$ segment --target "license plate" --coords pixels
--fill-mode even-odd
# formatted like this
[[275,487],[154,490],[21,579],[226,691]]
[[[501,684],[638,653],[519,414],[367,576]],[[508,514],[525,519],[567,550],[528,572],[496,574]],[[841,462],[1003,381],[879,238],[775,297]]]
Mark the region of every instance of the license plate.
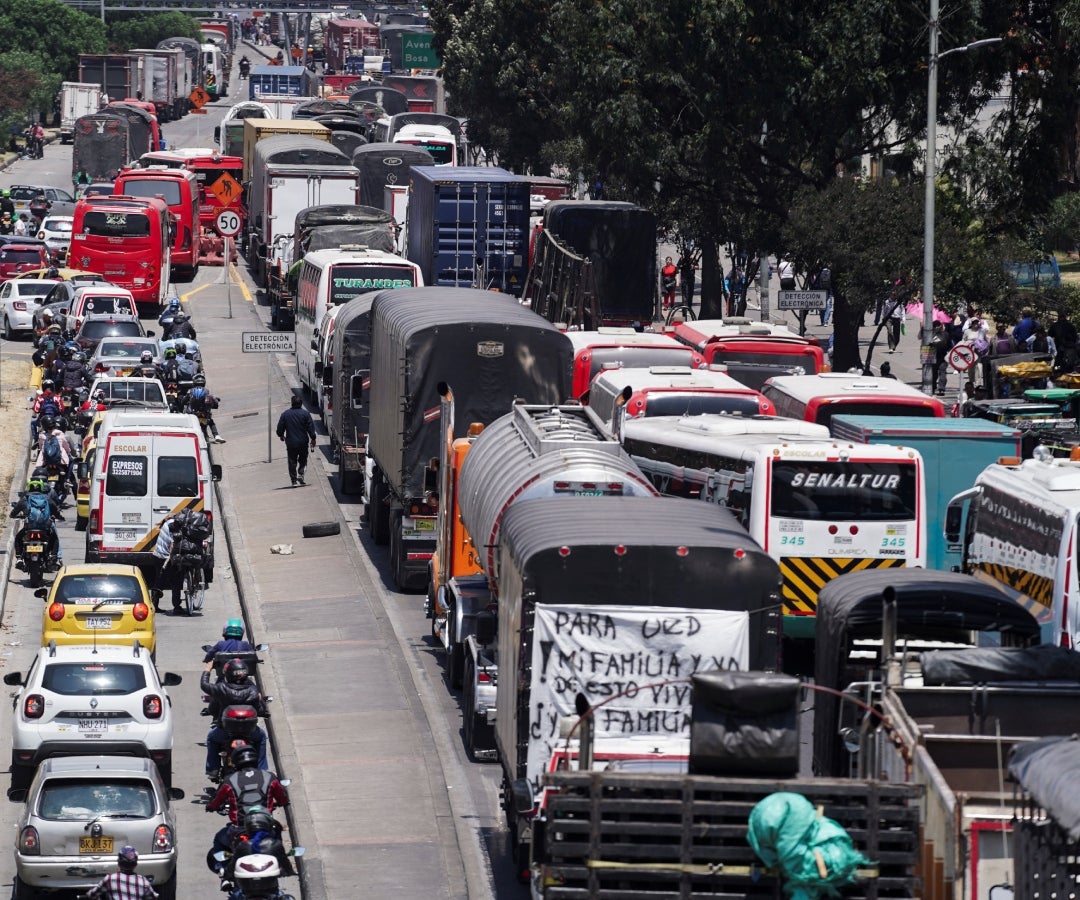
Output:
[[79,852],[82,854],[92,854],[113,853],[113,838],[110,836],[103,836],[99,837],[79,837]]
[[115,529],[113,533],[115,540],[123,542],[134,542],[136,537],[136,533],[134,529]]
[[43,553],[45,549],[44,545],[40,544],[27,544],[24,552],[31,553]]
[[81,732],[108,732],[108,720],[104,719],[80,719],[78,722],[78,730]]
[[85,620],[86,627],[93,630],[104,629],[110,629],[112,626],[112,617],[108,616],[88,616]]
[[420,532],[435,531],[435,518],[419,518],[413,520],[414,530]]

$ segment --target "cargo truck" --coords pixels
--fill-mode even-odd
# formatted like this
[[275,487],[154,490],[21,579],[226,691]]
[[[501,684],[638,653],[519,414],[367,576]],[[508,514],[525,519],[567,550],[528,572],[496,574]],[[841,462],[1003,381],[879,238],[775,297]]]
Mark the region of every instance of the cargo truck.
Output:
[[255,101],[244,101],[231,106],[223,118],[221,125],[215,128],[214,138],[218,149],[223,155],[243,156],[245,119],[276,119],[268,105]]
[[331,18],[326,25],[324,42],[326,59],[324,64],[338,72],[345,72],[347,63],[351,57],[363,56],[366,50],[378,50],[381,46],[378,26],[363,19]]
[[497,672],[494,626],[497,602],[498,557],[495,553],[503,514],[513,503],[535,497],[612,496],[657,496],[657,492],[590,410],[577,404],[558,406],[514,404],[510,413],[486,427],[471,422],[467,436],[453,440],[454,409],[452,392],[444,385],[442,411],[445,439],[439,464],[437,547],[431,565],[426,611],[433,621],[432,631],[446,649],[447,679],[453,687],[463,687],[463,735],[467,753],[474,759],[494,758],[493,721]]
[[133,49],[130,53],[143,59],[143,99],[154,104],[159,121],[165,123],[177,118],[178,80],[178,68],[181,64],[179,58],[181,54],[179,50],[149,49]]
[[421,267],[426,284],[492,289],[520,297],[524,284],[528,259],[530,184],[528,179],[496,167],[472,167],[412,166],[408,202],[406,256]]
[[63,82],[60,91],[60,139],[62,143],[71,143],[74,139],[74,129],[76,120],[85,115],[96,113],[101,106],[100,99],[101,90],[99,85],[90,83]]
[[927,568],[943,571],[959,570],[962,563],[961,547],[947,545],[945,539],[945,518],[952,492],[958,487],[973,485],[981,471],[1002,457],[1020,457],[1022,432],[1015,428],[978,419],[937,419],[882,416],[841,416],[832,417],[830,430],[834,437],[855,443],[901,445],[916,449],[923,458],[926,500]]
[[116,175],[134,156],[130,141],[130,126],[128,118],[115,112],[100,112],[80,117],[74,124],[72,168],[73,175],[81,171],[89,175],[92,182],[113,181]]
[[183,95],[186,110],[190,107],[188,97],[191,91],[198,87],[203,86],[204,78],[203,58],[200,43],[192,38],[182,37],[171,37],[158,42],[157,49],[180,50],[183,54],[182,67],[184,71],[181,81],[187,88],[187,93]]
[[265,138],[282,135],[300,135],[329,143],[330,131],[324,125],[306,120],[299,120],[267,118],[245,119],[243,129],[243,157],[244,161],[243,176],[244,182],[250,182],[253,176],[252,164],[253,165],[256,145]]
[[371,379],[369,449],[373,464],[366,506],[368,526],[375,544],[389,544],[394,582],[399,588],[424,588],[428,580],[428,562],[435,548],[436,509],[431,505],[435,479],[429,473],[429,462],[439,455],[442,442],[440,383],[454,383],[460,415],[457,438],[470,423],[488,424],[505,413],[514,397],[529,403],[554,404],[569,397],[573,349],[563,334],[503,294],[461,289],[428,287],[378,292],[371,311]]
[[139,55],[125,54],[79,54],[79,82],[85,84],[95,84],[112,100],[121,100],[128,97],[135,97],[143,88],[142,76],[143,60]]
[[314,95],[312,73],[304,66],[278,66],[264,65],[252,68],[249,75],[249,99],[267,103],[264,97],[290,97],[300,100]]
[[575,496],[522,500],[511,505],[502,518],[497,547],[489,552],[497,556],[497,664],[495,740],[503,778],[502,798],[519,872],[529,868],[531,831],[544,776],[554,752],[562,746],[560,723],[575,713],[579,693],[589,707],[600,706],[592,720],[596,757],[601,757],[606,744],[677,748],[689,735],[689,689],[677,681],[705,671],[778,671],[780,649],[779,568],[728,513],[718,517],[702,504],[680,499]]

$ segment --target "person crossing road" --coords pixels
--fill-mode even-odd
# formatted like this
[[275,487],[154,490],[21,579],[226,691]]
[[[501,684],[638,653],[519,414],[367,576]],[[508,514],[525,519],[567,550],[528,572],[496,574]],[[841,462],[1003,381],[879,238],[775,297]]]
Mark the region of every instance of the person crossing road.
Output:
[[316,434],[312,417],[302,406],[302,398],[298,395],[293,395],[291,403],[291,407],[280,414],[276,429],[277,436],[286,444],[289,477],[293,486],[305,485],[305,474],[309,448],[313,451],[316,446]]

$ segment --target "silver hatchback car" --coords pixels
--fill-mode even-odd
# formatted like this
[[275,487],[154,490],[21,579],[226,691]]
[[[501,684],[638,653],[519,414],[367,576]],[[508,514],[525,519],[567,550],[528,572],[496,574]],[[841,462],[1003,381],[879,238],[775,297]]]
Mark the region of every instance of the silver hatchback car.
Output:
[[44,891],[87,890],[116,868],[117,852],[127,844],[139,851],[139,873],[151,879],[162,900],[175,900],[177,856],[176,827],[169,801],[184,798],[182,789],[167,790],[154,763],[148,759],[114,756],[71,756],[44,760],[27,792],[17,791],[8,796],[18,801],[25,792],[26,800],[16,837],[15,858],[17,873],[13,900],[23,900]]

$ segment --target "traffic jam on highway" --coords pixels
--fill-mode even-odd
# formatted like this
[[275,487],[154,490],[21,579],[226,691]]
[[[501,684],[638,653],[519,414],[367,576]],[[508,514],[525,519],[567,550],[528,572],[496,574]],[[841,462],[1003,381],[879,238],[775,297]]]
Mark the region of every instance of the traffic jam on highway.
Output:
[[[801,883],[849,897],[950,898],[965,883],[1005,900],[1025,850],[999,761],[1014,745],[1027,755],[1012,773],[1028,790],[1054,766],[1055,736],[1078,732],[1077,569],[1068,564],[1080,517],[1075,461],[1035,445],[1015,423],[1040,404],[954,419],[941,400],[889,378],[831,372],[820,343],[770,321],[661,319],[656,215],[628,202],[572,199],[572,185],[480,163],[434,72],[403,64],[402,54],[431,51],[427,23],[327,17],[319,66],[286,65],[235,16],[204,22],[203,41],[171,37],[154,49],[85,57],[61,93],[61,145],[10,169],[0,210],[69,162],[77,197],[41,208],[39,236],[0,234],[4,350],[30,372],[30,410],[13,443],[28,454],[12,488],[2,670],[13,700],[10,735],[13,859],[0,861],[18,899],[62,894],[123,897],[108,879],[144,877],[158,897],[286,898],[363,896],[532,897],[776,896],[801,864]],[[784,291],[780,308],[815,308],[818,291]],[[265,29],[287,49],[292,21],[274,12]],[[1054,709],[1037,724],[1025,713],[1036,696]],[[1072,398],[1045,398],[1046,416],[1060,415]],[[947,362],[959,372],[973,365],[961,345]]]

